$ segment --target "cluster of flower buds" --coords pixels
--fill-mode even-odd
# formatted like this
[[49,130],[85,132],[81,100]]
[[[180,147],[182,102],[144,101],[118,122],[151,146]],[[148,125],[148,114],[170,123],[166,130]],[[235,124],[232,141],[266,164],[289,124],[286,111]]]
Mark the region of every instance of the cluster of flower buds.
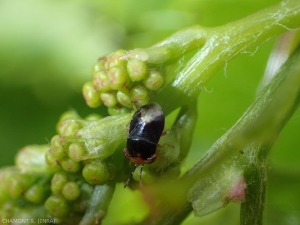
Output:
[[[158,71],[148,66],[143,60],[126,57],[126,52],[121,49],[105,57],[100,58],[93,68],[93,80],[84,84],[83,89],[83,94],[88,106],[95,108],[102,104],[108,107],[109,116],[104,117],[97,114],[92,114],[84,118],[80,117],[75,111],[68,111],[62,114],[56,126],[57,134],[51,138],[49,145],[42,145],[28,146],[21,150],[16,158],[16,166],[0,171],[0,215],[4,215],[4,218],[12,218],[16,215],[25,215],[29,218],[38,218],[50,216],[57,219],[59,223],[65,223],[66,218],[75,224],[81,221],[83,215],[87,212],[99,211],[98,206],[88,204],[101,193],[111,195],[117,182],[125,183],[132,170],[132,164],[124,157],[123,153],[128,135],[128,124],[133,115],[133,110],[148,103],[150,99],[151,92],[159,89],[164,84],[164,78]],[[161,137],[156,161],[150,165],[144,167],[142,173],[139,166],[135,171],[132,178],[138,182],[132,182],[131,188],[137,187],[141,177],[144,184],[153,183],[158,178],[174,179],[180,175],[180,161],[185,155],[184,150],[189,148],[191,137],[190,133],[194,128],[196,117],[188,115],[195,110],[184,109],[179,115],[172,129],[165,136]],[[22,199],[23,204],[34,205],[31,211],[22,212],[20,205],[15,205],[17,199]],[[94,203],[107,207],[108,203],[102,203],[108,199],[104,198]],[[2,205],[6,201],[10,205]],[[72,220],[67,216],[72,215]],[[185,142],[181,141],[185,137]]]
[[65,217],[71,212],[73,212],[74,216],[78,215],[83,214],[88,207],[88,201],[89,201],[93,191],[93,186],[85,182],[81,175],[77,173],[70,173],[63,171],[59,171],[54,173],[52,177],[50,186],[51,194],[44,203],[44,206],[47,211],[47,213],[56,218],[60,219]]
[[[49,169],[54,173],[51,179],[51,184],[50,186],[51,194],[46,200],[44,204],[47,211],[50,215],[56,218],[64,218],[70,211],[74,212],[75,211],[82,214],[86,209],[93,190],[93,185],[101,185],[106,183],[109,178],[109,174],[106,161],[97,159],[93,160],[89,159],[87,150],[83,141],[77,137],[77,132],[85,126],[95,121],[99,121],[102,117],[97,114],[92,114],[82,119],[75,111],[66,111],[60,118],[56,127],[57,129],[57,135],[53,136],[50,142],[50,146],[45,154],[45,161]],[[98,146],[96,142],[94,146]]]
[[126,51],[122,50],[118,50],[107,56],[100,58],[94,66],[92,70],[92,80],[84,84],[83,89],[83,95],[88,106],[95,108],[103,104],[108,107],[108,111],[110,115],[113,115],[124,112],[128,112],[134,105],[139,107],[148,103],[150,98],[151,91],[159,90],[164,82],[164,78],[161,73],[153,68],[149,68],[145,61],[138,59],[126,58]]

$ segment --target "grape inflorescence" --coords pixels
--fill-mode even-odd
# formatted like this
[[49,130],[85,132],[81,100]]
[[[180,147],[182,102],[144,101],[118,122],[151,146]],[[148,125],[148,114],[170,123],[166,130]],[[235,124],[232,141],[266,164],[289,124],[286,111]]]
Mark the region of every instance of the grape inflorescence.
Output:
[[[0,172],[0,180],[4,185],[0,186],[3,190],[3,197],[0,193],[0,204],[8,199],[22,199],[26,203],[40,209],[39,215],[50,216],[63,224],[70,214],[74,220],[80,220],[89,207],[88,203],[96,186],[110,186],[112,182],[124,182],[130,170],[130,165],[121,152],[124,148],[128,130],[127,126],[134,110],[141,106],[149,103],[152,93],[161,88],[164,83],[164,77],[156,68],[139,59],[126,57],[126,51],[118,50],[107,56],[99,58],[97,62],[92,69],[92,80],[87,82],[83,86],[83,96],[88,106],[95,109],[101,105],[106,106],[110,116],[104,117],[98,114],[93,113],[84,118],[79,116],[73,109],[62,114],[56,126],[57,133],[50,139],[49,145],[39,146],[28,146],[21,150],[16,159],[17,166]],[[167,145],[157,162],[149,167],[145,167],[142,174],[144,184],[153,183],[158,175],[158,171],[164,171],[168,173],[172,170],[164,169],[171,164],[177,168],[176,178],[180,172],[177,160],[179,152],[175,147],[176,141],[169,139],[175,146]],[[10,208],[2,207],[0,213],[9,219],[15,211]],[[137,182],[140,178],[138,172],[133,177]],[[35,166],[37,154],[42,159]],[[33,213],[29,211],[30,218]],[[20,210],[18,205],[16,210]]]
[[118,50],[107,56],[99,58],[99,59],[92,69],[92,80],[85,83],[83,87],[83,95],[88,106],[92,108],[96,108],[103,104],[108,107],[108,111],[110,115],[126,112],[130,111],[134,106],[139,107],[148,103],[150,99],[152,91],[158,90],[164,83],[164,78],[158,70],[154,68],[150,68],[147,63],[139,59],[131,58],[126,58],[126,51],[122,50]]
[[[45,155],[45,160],[50,170],[54,173],[52,177],[50,190],[52,194],[45,200],[45,207],[50,215],[57,218],[65,217],[70,211],[70,202],[80,202],[81,196],[81,189],[82,182],[90,186],[106,184],[110,179],[119,179],[114,177],[115,171],[123,167],[112,165],[113,157],[109,157],[121,143],[125,144],[126,132],[126,124],[131,116],[130,112],[134,109],[146,104],[149,102],[152,92],[158,90],[164,84],[164,79],[160,72],[154,68],[150,68],[144,61],[137,59],[126,57],[126,51],[122,50],[118,50],[107,56],[99,58],[92,70],[92,79],[83,85],[83,95],[87,105],[92,108],[96,108],[102,105],[107,107],[109,115],[130,114],[125,118],[126,123],[123,122],[114,126],[116,131],[112,131],[112,126],[102,128],[101,125],[95,125],[96,129],[102,130],[106,129],[111,131],[111,140],[115,136],[119,136],[122,140],[109,145],[110,140],[104,138],[100,133],[98,138],[89,138],[89,144],[85,141],[85,137],[80,134],[86,129],[104,118],[98,114],[92,114],[84,118],[80,117],[75,111],[68,111],[62,114],[56,126],[57,134],[53,136],[50,142],[50,146]],[[107,149],[107,154],[98,154],[102,150],[97,150],[101,146]],[[118,123],[117,120],[112,120],[107,123]],[[117,160],[124,162],[123,158]],[[56,210],[61,207],[64,210]],[[146,175],[150,173],[145,170]]]

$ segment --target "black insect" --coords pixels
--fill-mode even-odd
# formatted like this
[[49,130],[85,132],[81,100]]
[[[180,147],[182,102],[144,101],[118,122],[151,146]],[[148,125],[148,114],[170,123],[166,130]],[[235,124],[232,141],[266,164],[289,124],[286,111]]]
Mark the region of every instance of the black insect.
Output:
[[132,177],[137,165],[141,165],[140,178],[141,183],[141,177],[142,171],[144,164],[150,164],[155,161],[157,156],[156,151],[157,146],[164,129],[165,119],[164,114],[161,107],[156,103],[152,103],[143,106],[135,112],[130,122],[130,124],[127,141],[127,145],[123,152],[126,158],[135,163],[135,165],[131,175],[128,179],[124,186],[124,189],[128,184]]

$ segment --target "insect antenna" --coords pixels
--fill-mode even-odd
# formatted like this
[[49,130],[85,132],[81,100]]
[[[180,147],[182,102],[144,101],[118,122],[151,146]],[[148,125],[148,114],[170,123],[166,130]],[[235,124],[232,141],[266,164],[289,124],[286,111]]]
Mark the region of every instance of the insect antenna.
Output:
[[144,164],[141,165],[140,174],[140,188],[142,185],[142,173],[144,165]]
[[[137,167],[137,163],[136,165],[135,163],[134,168],[131,174],[124,185],[124,187],[125,189],[128,185],[133,176],[134,173]],[[141,180],[141,177],[140,178]]]

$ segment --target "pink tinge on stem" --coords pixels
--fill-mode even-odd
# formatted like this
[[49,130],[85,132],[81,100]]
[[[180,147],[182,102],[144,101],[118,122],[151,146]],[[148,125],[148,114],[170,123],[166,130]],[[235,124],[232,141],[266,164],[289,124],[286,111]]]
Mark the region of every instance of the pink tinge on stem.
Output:
[[227,195],[223,198],[228,201],[231,201],[237,203],[243,202],[245,199],[246,189],[247,185],[243,177],[242,176],[238,178],[233,185],[229,190],[228,195]]

